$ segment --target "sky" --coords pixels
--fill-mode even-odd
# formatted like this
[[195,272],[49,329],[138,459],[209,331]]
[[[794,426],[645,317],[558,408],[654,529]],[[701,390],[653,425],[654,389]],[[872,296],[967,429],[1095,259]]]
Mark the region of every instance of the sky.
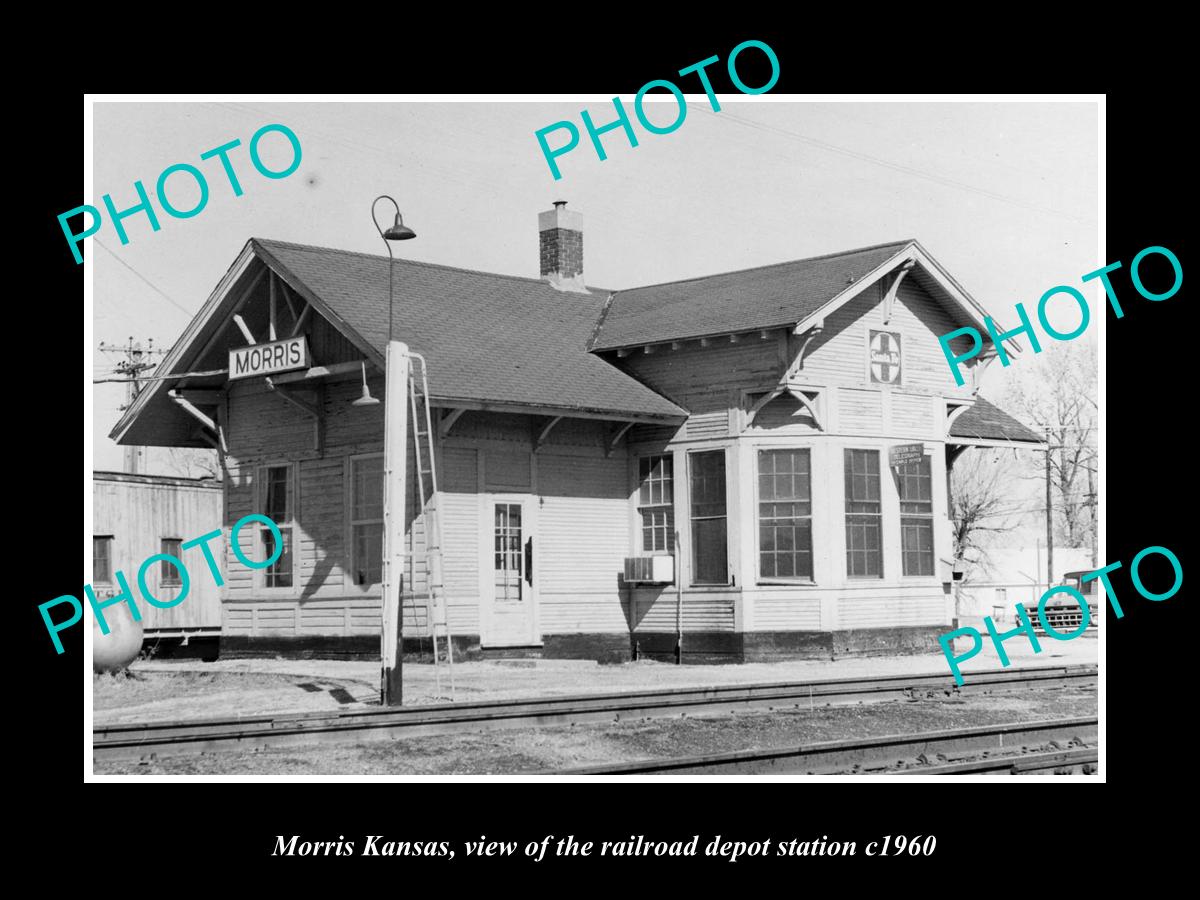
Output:
[[[390,193],[418,238],[396,246],[401,254],[421,261],[529,277],[538,277],[537,214],[561,198],[584,217],[585,278],[589,286],[618,289],[779,262],[914,237],[1003,324],[1016,324],[1013,306],[1022,301],[1034,318],[1038,297],[1055,284],[1081,286],[1079,277],[1109,261],[1098,258],[1097,106],[1083,102],[807,102],[787,97],[721,95],[717,113],[702,94],[691,98],[683,124],[669,135],[648,134],[629,113],[640,144],[632,148],[620,128],[602,136],[608,159],[598,160],[580,120],[586,107],[597,126],[616,118],[611,99],[595,96],[562,102],[368,102],[288,103],[245,100],[167,103],[99,102],[93,106],[93,196],[80,200],[101,208],[105,193],[119,210],[138,203],[133,182],[141,180],[152,197],[159,173],[176,162],[196,165],[207,177],[210,193],[206,208],[190,219],[170,218],[156,205],[162,230],[154,232],[143,213],[124,220],[130,243],[123,245],[107,219],[84,250],[94,281],[94,344],[137,340],[166,350],[181,333],[251,236],[386,254],[369,213],[374,197]],[[292,128],[302,145],[301,166],[285,179],[266,179],[250,164],[248,145],[257,128],[275,122]],[[125,398],[125,385],[100,384],[93,387],[93,469],[121,469],[123,449],[107,438]],[[534,134],[561,120],[573,121],[582,133],[579,147],[557,159],[563,178],[554,181]],[[217,159],[201,161],[200,154],[235,139],[243,143],[229,154],[245,193],[235,197]],[[265,165],[281,170],[292,158],[283,136],[271,134],[260,144]],[[192,208],[199,195],[186,174],[168,181],[169,200],[179,209]],[[991,365],[982,392],[995,395],[1008,377],[1020,377],[1020,358],[1009,369]],[[1080,315],[1067,304],[1051,311],[1051,324],[1069,331]],[[651,120],[665,125],[676,111],[674,99],[647,105]],[[117,356],[95,350],[93,376],[109,374]],[[165,454],[154,451],[143,471],[170,472]],[[1094,324],[1080,341],[1094,339],[1099,294],[1089,287]]]

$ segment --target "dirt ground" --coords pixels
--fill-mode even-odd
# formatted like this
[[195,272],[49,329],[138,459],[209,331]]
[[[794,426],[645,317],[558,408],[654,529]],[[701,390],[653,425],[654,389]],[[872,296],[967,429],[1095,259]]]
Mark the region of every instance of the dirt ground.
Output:
[[[93,678],[93,722],[94,726],[203,718],[222,718],[363,708],[378,703],[379,661],[240,659],[206,663],[190,660],[141,660],[124,675]],[[454,665],[457,702],[542,696],[646,690],[675,687],[814,680],[906,674],[950,675],[944,656],[934,655],[850,658],[836,661],[793,661],[765,664],[683,665],[642,661],[605,666],[591,661],[523,659],[461,662]],[[1067,642],[1045,642],[1041,654],[1032,654],[1026,641],[1012,639],[1007,647],[1013,667],[1096,664],[1097,640],[1091,636]],[[449,685],[444,683],[439,694],[432,664],[404,664],[404,705],[421,705],[448,701]],[[968,681],[972,671],[1000,668],[991,646],[963,665]]]
[[385,741],[355,746],[316,745],[276,750],[168,758],[148,764],[106,763],[97,766],[95,774],[242,775],[390,775],[519,774],[610,762],[789,746],[819,741],[1050,718],[1096,715],[1096,691],[1083,689],[1056,689],[1033,693],[956,698],[945,700],[899,701],[801,711],[728,713],[711,717],[549,727]]

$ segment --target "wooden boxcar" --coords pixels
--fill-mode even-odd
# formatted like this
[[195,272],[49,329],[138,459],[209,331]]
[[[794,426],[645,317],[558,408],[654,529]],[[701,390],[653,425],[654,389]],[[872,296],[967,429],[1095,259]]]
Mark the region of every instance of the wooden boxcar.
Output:
[[[93,586],[98,596],[110,596],[118,590],[114,573],[123,572],[132,589],[143,617],[145,649],[160,654],[174,653],[186,647],[208,658],[216,656],[221,627],[220,589],[212,577],[198,547],[183,552],[180,545],[222,526],[223,484],[211,480],[99,471],[93,473]],[[183,558],[189,574],[189,589],[186,598],[177,605],[163,610],[143,601],[137,589],[137,574],[145,559],[157,554],[167,554]],[[164,602],[178,598],[182,585],[172,565],[160,562],[148,567],[145,584],[157,599]],[[218,565],[224,569],[223,555],[218,554]]]

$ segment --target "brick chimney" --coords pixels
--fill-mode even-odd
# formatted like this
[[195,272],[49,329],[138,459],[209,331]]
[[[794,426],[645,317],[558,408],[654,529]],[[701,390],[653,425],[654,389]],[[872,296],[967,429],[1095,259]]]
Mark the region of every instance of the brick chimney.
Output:
[[554,209],[541,212],[538,217],[540,237],[540,276],[558,290],[581,292],[586,291],[583,278],[583,249],[582,214],[566,210],[566,201],[554,201]]

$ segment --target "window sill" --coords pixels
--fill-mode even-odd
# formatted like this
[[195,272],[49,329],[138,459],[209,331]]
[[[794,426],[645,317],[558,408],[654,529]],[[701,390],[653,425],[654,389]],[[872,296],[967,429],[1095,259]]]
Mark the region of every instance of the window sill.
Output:
[[809,579],[794,579],[777,578],[768,580],[760,580],[756,582],[756,586],[795,586],[816,587],[817,583],[813,580]]
[[706,593],[713,592],[725,592],[742,590],[740,587],[730,584],[695,584],[684,587],[685,591]]

